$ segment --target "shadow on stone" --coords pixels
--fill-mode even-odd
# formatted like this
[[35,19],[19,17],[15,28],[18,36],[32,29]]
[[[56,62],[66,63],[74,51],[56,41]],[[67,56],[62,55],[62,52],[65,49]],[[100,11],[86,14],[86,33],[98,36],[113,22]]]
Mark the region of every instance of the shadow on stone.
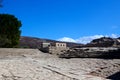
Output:
[[118,72],[112,75],[107,77],[109,79],[116,80],[120,80],[120,72]]
[[[93,58],[106,59],[120,59],[120,49],[114,48],[94,48],[96,49],[92,48],[88,48],[84,49],[82,48],[78,48],[76,49],[72,49],[65,51],[61,54],[58,56],[61,58]],[[101,50],[102,49],[104,50]]]

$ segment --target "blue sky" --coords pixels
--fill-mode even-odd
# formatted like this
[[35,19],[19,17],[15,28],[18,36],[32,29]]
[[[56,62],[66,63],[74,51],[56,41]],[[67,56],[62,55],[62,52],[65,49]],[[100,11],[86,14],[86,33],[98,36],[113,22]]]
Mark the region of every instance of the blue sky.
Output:
[[81,42],[80,39],[84,38],[83,40],[87,39],[85,38],[92,39],[89,37],[94,37],[99,36],[97,37],[105,36],[118,37],[120,34],[120,0],[4,0],[3,3],[3,8],[0,8],[0,13],[7,13],[15,15],[22,23],[23,24],[21,28],[22,32],[21,36],[31,36],[35,37],[52,39],[65,41],[67,38],[66,42],[67,41],[77,42]]

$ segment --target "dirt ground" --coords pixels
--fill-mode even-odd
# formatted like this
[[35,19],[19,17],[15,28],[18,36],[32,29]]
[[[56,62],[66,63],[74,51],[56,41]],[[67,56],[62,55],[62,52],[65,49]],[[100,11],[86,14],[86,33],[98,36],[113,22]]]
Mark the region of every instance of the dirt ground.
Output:
[[0,51],[0,80],[106,80],[105,78],[111,75],[117,73],[115,72],[120,72],[120,59],[98,59],[82,58],[64,59],[58,58],[57,56],[45,53],[43,53],[37,49],[15,49],[5,48],[1,48]]

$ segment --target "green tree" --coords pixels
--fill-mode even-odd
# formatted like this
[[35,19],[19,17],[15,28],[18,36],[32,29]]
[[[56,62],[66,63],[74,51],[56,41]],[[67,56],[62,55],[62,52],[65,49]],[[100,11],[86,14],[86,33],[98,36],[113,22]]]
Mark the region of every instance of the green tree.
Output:
[[1,45],[0,46],[1,47],[16,47],[14,46],[18,45],[20,37],[20,32],[21,34],[20,27],[22,26],[21,21],[18,20],[14,15],[6,14],[0,14],[0,42],[3,42],[5,44]]

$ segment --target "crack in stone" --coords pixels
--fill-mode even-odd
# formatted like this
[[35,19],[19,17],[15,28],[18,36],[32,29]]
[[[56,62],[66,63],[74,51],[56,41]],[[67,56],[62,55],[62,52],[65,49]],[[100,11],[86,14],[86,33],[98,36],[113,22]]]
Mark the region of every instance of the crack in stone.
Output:
[[67,77],[73,80],[78,80],[80,79],[73,78],[65,74],[59,72],[55,70],[53,70],[49,68],[44,66],[43,68],[44,68],[51,71],[63,76]]
[[8,72],[12,75],[10,76],[8,76],[3,74],[1,75],[3,78],[3,80],[9,80],[7,79],[17,80],[22,77],[18,76],[15,76],[11,71]]

